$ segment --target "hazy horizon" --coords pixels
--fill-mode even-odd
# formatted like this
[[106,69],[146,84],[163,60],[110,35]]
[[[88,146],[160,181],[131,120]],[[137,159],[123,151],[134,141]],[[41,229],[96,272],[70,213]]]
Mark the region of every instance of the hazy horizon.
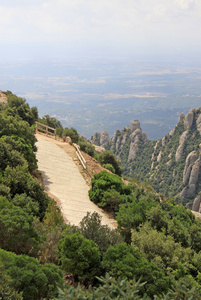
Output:
[[[200,88],[201,68],[201,2],[197,0],[171,0],[167,2],[142,0],[101,0],[45,0],[2,0],[0,4],[0,31],[1,37],[0,46],[0,70],[1,90],[10,90],[19,96],[25,97],[31,106],[38,105],[40,115],[47,114],[60,118],[66,126],[73,126],[89,135],[98,130],[107,129],[110,133],[115,129],[121,129],[136,117],[141,121],[142,127],[148,130],[152,139],[166,133],[174,126],[181,111],[185,112],[193,106],[199,106],[201,92]],[[105,119],[100,118],[105,113]]]
[[72,1],[66,0],[36,0],[32,1],[20,0],[2,0],[0,4],[0,28],[1,40],[0,61],[5,61],[9,60],[13,61],[20,60],[39,61],[44,59],[49,60],[59,59],[63,60],[68,59],[120,57],[136,56],[147,57],[159,56],[165,58],[166,56],[179,57],[188,57],[199,56],[201,49],[201,2],[198,0],[170,0],[167,2],[143,0],[129,0],[125,1],[121,0],[76,0]]

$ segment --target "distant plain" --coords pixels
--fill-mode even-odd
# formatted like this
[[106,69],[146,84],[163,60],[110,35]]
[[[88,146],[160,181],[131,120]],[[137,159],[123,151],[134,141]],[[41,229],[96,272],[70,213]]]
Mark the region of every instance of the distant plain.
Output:
[[111,138],[116,129],[121,129],[128,125],[136,118],[140,121],[142,129],[147,133],[149,139],[157,139],[162,137],[166,134],[177,124],[180,112],[186,113],[193,107],[197,108],[201,106],[201,63],[184,61],[170,61],[163,62],[155,60],[146,61],[134,59],[122,59],[110,59],[73,61],[37,62],[20,61],[16,63],[8,63],[0,62],[0,71],[1,91],[11,90],[15,94],[25,98],[31,106],[37,106],[40,116],[47,114],[60,120],[64,127],[75,127],[78,132],[89,138],[95,131],[107,130]]

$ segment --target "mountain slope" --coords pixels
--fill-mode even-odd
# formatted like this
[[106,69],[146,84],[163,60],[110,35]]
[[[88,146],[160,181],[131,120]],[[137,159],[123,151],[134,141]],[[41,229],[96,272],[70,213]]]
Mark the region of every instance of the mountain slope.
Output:
[[[176,197],[178,202],[186,203],[192,204],[194,198],[198,197],[201,190],[201,114],[201,107],[198,109],[192,108],[186,116],[181,112],[178,123],[175,128],[163,138],[156,141],[152,141],[148,140],[146,135],[141,129],[139,121],[135,120],[128,126],[121,130],[116,130],[114,136],[110,139],[105,130],[102,134],[95,133],[91,140],[97,144],[103,146],[107,149],[112,150],[120,161],[124,170],[124,175],[133,177],[137,176],[144,181],[148,181],[157,191],[162,193],[169,197]],[[199,205],[201,198],[200,196],[197,201],[196,210],[199,210]]]

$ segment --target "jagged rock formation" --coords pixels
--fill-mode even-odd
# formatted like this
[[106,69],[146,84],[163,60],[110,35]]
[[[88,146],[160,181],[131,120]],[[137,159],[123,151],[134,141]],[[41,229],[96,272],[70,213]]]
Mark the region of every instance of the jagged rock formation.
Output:
[[184,129],[186,130],[190,128],[191,128],[191,127],[193,123],[194,118],[195,108],[192,108],[185,117],[184,122]]
[[185,186],[189,180],[190,175],[192,170],[193,165],[197,159],[198,157],[198,155],[196,151],[192,151],[191,154],[190,152],[186,159],[185,166],[183,174],[183,182]]
[[199,131],[199,132],[201,136],[201,114],[200,114],[196,121],[197,130]]
[[110,140],[108,132],[105,130],[104,130],[101,135],[100,138],[100,144],[103,148],[104,147],[108,144]]
[[175,156],[175,161],[177,162],[181,157],[182,156],[186,141],[186,136],[187,138],[188,131],[186,131],[188,130],[184,131],[180,137],[179,142],[179,147],[177,149]]
[[167,196],[174,197],[178,197],[184,204],[188,202],[192,203],[201,190],[201,107],[197,109],[193,108],[186,114],[181,113],[179,117],[179,123],[164,137],[157,141],[152,141],[148,140],[146,134],[142,131],[139,120],[135,120],[128,126],[121,130],[116,130],[113,137],[110,140],[107,132],[100,134],[96,133],[93,137],[92,141],[96,144],[104,147],[109,150],[112,150],[120,161],[124,170],[124,175],[129,176],[137,176],[144,181],[149,180],[152,186],[159,192],[163,193]]
[[192,210],[200,213],[201,211],[201,195],[199,195],[194,199],[193,203]]
[[97,132],[93,135],[91,137],[91,143],[99,146],[106,147],[110,140],[108,132],[105,129],[101,134]]

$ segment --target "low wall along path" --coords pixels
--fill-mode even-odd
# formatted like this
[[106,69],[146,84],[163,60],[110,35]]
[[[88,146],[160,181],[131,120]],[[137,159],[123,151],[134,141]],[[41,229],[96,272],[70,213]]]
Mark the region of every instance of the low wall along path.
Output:
[[61,212],[67,221],[71,224],[77,226],[83,218],[89,212],[98,212],[102,217],[102,224],[107,225],[111,228],[115,228],[115,221],[107,217],[101,209],[96,206],[93,202],[91,202],[88,196],[88,192],[89,188],[74,162],[70,156],[62,149],[58,145],[59,143],[63,144],[63,143],[44,136],[37,133],[36,137],[38,141],[37,141],[36,145],[38,149],[37,153],[38,167],[40,172],[42,173],[43,181],[46,191],[50,193],[59,200]]

